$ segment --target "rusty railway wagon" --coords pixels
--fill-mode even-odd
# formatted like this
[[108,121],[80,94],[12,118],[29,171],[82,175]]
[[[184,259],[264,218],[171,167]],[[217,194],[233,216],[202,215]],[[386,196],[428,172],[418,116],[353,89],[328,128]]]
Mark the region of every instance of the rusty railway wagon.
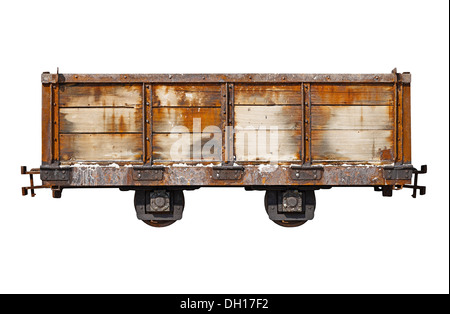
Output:
[[[265,190],[265,208],[270,219],[282,226],[298,226],[313,218],[315,210],[315,190],[336,187],[371,187],[389,197],[393,190],[408,187],[425,195],[425,187],[417,185],[417,174],[426,172],[426,165],[417,170],[411,163],[411,128],[410,73],[399,74],[395,69],[389,74],[62,74],[42,73],[42,165],[28,171],[24,166],[21,172],[30,176],[31,185],[22,189],[23,196],[39,188],[51,188],[54,197],[59,198],[64,188],[116,188],[135,191],[135,208],[139,219],[152,226],[166,226],[182,218],[184,203],[183,191],[207,187],[243,187],[249,190]],[[40,174],[42,186],[34,186],[33,174]]]

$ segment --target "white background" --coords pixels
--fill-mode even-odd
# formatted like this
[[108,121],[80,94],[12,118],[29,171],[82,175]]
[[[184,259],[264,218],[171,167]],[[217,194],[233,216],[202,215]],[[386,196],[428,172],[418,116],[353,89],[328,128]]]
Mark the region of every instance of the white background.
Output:
[[[448,83],[449,31],[448,1],[234,1],[129,1],[71,1],[3,1],[0,8],[1,118],[0,279],[0,292],[38,292],[212,293],[421,293],[449,293],[448,141],[449,103]],[[416,166],[427,163],[430,171],[419,182],[428,185],[428,195],[413,200],[409,189],[395,193],[393,198],[384,198],[370,188],[341,188],[319,191],[316,218],[301,228],[282,229],[268,219],[263,206],[263,192],[246,192],[242,189],[203,189],[185,193],[187,203],[183,220],[168,228],[156,229],[148,227],[134,217],[133,193],[114,190],[64,190],[62,199],[52,199],[48,190],[38,192],[37,198],[21,197],[20,187],[27,184],[28,178],[19,174],[19,165],[40,166],[41,72],[56,72],[57,65],[65,73],[247,73],[388,73],[394,68],[412,73],[412,130],[413,161]]]

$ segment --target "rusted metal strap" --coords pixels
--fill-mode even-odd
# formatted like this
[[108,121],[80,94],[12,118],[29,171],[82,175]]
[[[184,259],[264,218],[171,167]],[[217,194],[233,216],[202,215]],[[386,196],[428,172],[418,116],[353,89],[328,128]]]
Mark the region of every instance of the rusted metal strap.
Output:
[[133,180],[138,181],[159,181],[163,179],[164,171],[164,167],[162,166],[134,166],[133,169]]
[[[163,83],[187,83],[191,82],[212,83],[221,83],[225,82],[236,83],[246,83],[250,82],[257,83],[297,83],[301,82],[318,83],[345,83],[349,82],[362,83],[394,83],[395,79],[395,74],[391,73],[387,74],[263,74],[259,73],[251,74],[59,74],[43,73],[41,79],[42,83],[78,83],[82,82],[93,83],[142,83],[146,82]],[[405,83],[410,82],[410,73],[400,74],[400,80]]]
[[41,166],[40,171],[40,177],[42,181],[69,181],[71,177],[70,175],[72,171],[72,167],[65,167],[45,166]]
[[322,179],[324,169],[323,167],[311,166],[312,167],[297,165],[292,165],[290,169],[290,178],[293,180],[318,180]]
[[216,166],[218,167],[213,167],[213,179],[218,180],[238,180],[242,178],[244,171],[244,167],[238,166]]
[[398,167],[384,167],[384,178],[387,180],[411,180],[414,169],[412,166],[400,166]]

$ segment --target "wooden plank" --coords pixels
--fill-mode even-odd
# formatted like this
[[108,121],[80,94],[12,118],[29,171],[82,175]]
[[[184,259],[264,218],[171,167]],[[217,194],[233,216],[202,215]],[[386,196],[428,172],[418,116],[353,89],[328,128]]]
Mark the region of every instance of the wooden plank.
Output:
[[104,84],[100,85],[90,84],[68,84],[60,86],[60,107],[133,107],[137,104],[142,104],[142,84],[124,84],[116,85],[110,84],[108,85]]
[[301,129],[302,123],[301,121],[302,117],[302,110],[301,106],[235,106],[235,124],[237,128],[252,128],[257,129],[264,128],[268,129],[271,127],[276,127],[280,130],[290,130]]
[[300,160],[301,136],[301,130],[290,131],[284,130],[285,131],[270,132],[270,130],[262,131],[236,129],[235,139],[236,159],[238,161],[291,161]]
[[124,108],[60,108],[60,127],[61,133],[123,133],[142,132],[142,105],[137,105],[136,107]]
[[239,84],[235,84],[235,91],[234,100],[236,105],[260,105],[277,104],[281,105],[292,104],[301,104],[301,85],[259,85]]
[[312,116],[311,121],[313,129],[318,130],[329,130],[356,129],[362,130],[373,129],[393,129],[394,125],[394,119],[393,106],[312,106]]
[[171,133],[169,134],[153,134],[153,158],[155,162],[160,161],[188,162],[193,161],[219,161],[222,157],[222,133],[200,133],[196,134],[182,133]]
[[314,161],[330,161],[334,160],[345,161],[378,161],[393,160],[394,156],[393,147],[393,130],[312,130],[312,157]]
[[366,85],[354,84],[350,85],[346,84],[311,84],[311,101],[313,105],[394,105],[394,89],[393,85]]
[[60,155],[62,161],[78,162],[79,161],[137,161],[142,159],[142,134],[60,134],[60,141],[61,151]]
[[195,106],[208,106],[221,107],[221,88],[220,84],[189,85],[185,84],[178,85],[155,85],[153,91],[153,107],[166,106],[184,106],[188,107]]
[[218,131],[222,130],[221,109],[219,108],[209,108],[193,107],[189,108],[163,107],[157,107],[153,109],[153,131],[158,133],[163,132],[170,132],[176,128],[180,133],[180,127],[186,129],[186,132],[200,132],[207,127],[215,127]]

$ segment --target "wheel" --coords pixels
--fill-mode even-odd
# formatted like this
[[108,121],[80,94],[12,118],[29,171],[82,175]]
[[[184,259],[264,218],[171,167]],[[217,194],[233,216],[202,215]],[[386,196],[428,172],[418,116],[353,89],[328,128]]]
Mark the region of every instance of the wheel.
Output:
[[150,226],[160,228],[169,226],[176,222],[176,220],[142,220],[144,223]]
[[[294,227],[298,227],[303,225],[309,220],[272,220],[274,223],[280,226],[289,228]],[[307,194],[306,199],[308,204],[314,204],[314,208],[315,206],[315,197],[314,192],[308,191]],[[265,198],[264,200],[266,213],[270,216],[269,211],[269,191],[266,191]],[[276,198],[279,198],[278,197],[278,190],[276,193]],[[275,200],[271,199],[272,203]],[[273,198],[273,194],[272,197]]]
[[[154,190],[137,190],[135,193],[135,198],[134,202],[137,215],[139,219],[149,226],[161,228],[162,227],[166,227],[181,219],[185,204],[184,194],[182,190],[172,190],[168,196],[170,200],[164,202],[164,200],[154,198],[152,203],[151,202],[152,192],[154,196]],[[157,207],[152,211],[148,212],[150,204]],[[167,191],[162,190],[163,196]],[[170,212],[165,210],[170,208]],[[160,194],[155,195],[159,198]],[[161,208],[163,210],[158,212]]]

